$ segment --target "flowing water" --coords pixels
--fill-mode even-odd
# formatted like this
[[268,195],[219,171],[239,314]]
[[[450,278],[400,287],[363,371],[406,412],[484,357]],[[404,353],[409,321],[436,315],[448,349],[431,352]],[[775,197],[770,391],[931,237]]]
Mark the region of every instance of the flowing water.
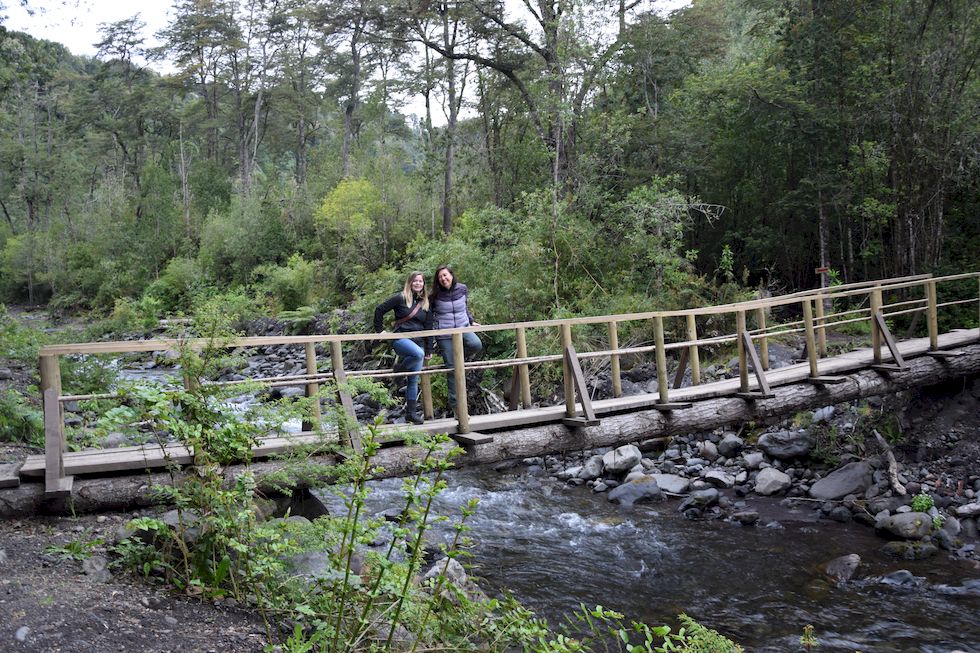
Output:
[[[957,595],[950,588],[980,577],[980,570],[971,562],[951,559],[945,552],[928,561],[900,561],[879,552],[884,542],[864,526],[817,521],[809,509],[789,510],[773,500],[750,502],[763,517],[758,527],[744,527],[720,521],[688,521],[676,512],[677,501],[624,509],[582,487],[574,488],[546,477],[531,477],[519,469],[501,473],[485,468],[450,472],[448,490],[438,499],[438,514],[457,515],[461,504],[475,497],[481,504],[469,522],[474,543],[473,572],[489,592],[511,591],[524,604],[555,623],[578,606],[599,604],[651,624],[670,623],[681,611],[737,640],[750,651],[778,652],[797,651],[804,625],[813,624],[821,652],[980,652],[980,593]],[[820,564],[852,552],[863,558],[854,580],[837,586],[819,572]],[[377,511],[396,505],[400,480],[377,481],[369,504]],[[924,579],[916,590],[881,584],[880,577],[903,568]]]

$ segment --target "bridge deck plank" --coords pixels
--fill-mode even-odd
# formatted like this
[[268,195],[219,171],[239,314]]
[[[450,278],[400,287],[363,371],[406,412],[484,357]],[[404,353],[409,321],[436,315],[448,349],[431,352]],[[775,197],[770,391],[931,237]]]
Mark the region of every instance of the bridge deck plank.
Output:
[[[193,461],[193,454],[182,445],[172,444],[162,448],[156,444],[100,450],[93,449],[64,453],[64,471],[66,475],[96,474],[119,471],[160,468],[172,463],[187,464]],[[485,432],[559,421],[565,417],[564,406],[559,405],[484,415],[470,416],[470,427],[473,431]],[[671,396],[672,401],[685,402],[729,396],[734,397],[739,390],[739,378],[734,378],[696,386],[690,386],[673,390]],[[868,368],[873,362],[872,349],[866,348],[821,360],[821,375],[842,374]],[[295,447],[314,444],[323,439],[321,435],[305,432],[288,436],[264,438],[254,450],[255,457],[260,458],[279,454]],[[658,393],[649,393],[594,401],[593,406],[596,415],[608,414],[656,407]],[[806,362],[772,370],[766,374],[771,387],[806,381],[809,375],[809,366]],[[387,425],[381,428],[382,439],[387,434],[393,436],[409,428],[435,433],[456,433],[456,421],[451,419],[430,420],[418,427],[407,425]],[[939,346],[945,350],[980,340],[980,329],[965,329],[939,335]],[[19,471],[21,478],[43,477],[45,466],[44,455],[29,456]],[[928,354],[929,338],[919,338],[898,343],[905,358]]]

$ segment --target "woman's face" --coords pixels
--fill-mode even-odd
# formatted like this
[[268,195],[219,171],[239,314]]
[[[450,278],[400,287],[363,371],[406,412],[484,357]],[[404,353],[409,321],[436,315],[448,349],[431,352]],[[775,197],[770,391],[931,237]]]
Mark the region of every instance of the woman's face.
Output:
[[444,289],[448,289],[451,287],[453,280],[453,276],[448,269],[442,269],[438,274],[437,278],[439,283]]
[[424,290],[425,283],[422,275],[417,275],[412,278],[410,285],[413,293],[417,294],[421,294]]

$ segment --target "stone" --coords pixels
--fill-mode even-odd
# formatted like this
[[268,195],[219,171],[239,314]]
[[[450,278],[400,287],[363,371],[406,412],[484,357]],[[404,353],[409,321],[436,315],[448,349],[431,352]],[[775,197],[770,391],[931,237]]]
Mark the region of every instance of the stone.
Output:
[[653,474],[649,476],[655,479],[659,487],[665,492],[672,494],[686,494],[690,488],[690,481],[682,476],[671,474]]
[[20,626],[15,633],[15,637],[16,641],[20,643],[24,643],[27,639],[30,633],[31,629],[27,626]]
[[846,523],[852,521],[852,515],[851,510],[843,506],[836,506],[827,515],[828,519],[842,523]]
[[13,374],[10,368],[4,367],[0,367],[0,380],[9,380],[13,378]]
[[871,467],[866,461],[860,461],[847,464],[814,483],[809,492],[810,496],[816,499],[827,500],[837,500],[851,494],[863,494],[871,484]]
[[709,440],[701,443],[699,447],[699,456],[704,459],[710,462],[715,460],[720,456],[716,445]]
[[108,583],[112,576],[108,569],[108,563],[107,559],[101,556],[92,556],[83,560],[81,565],[83,572],[95,582],[102,583]]
[[627,471],[640,462],[642,455],[639,449],[634,445],[624,445],[606,453],[602,459],[603,464],[606,471],[612,473],[619,473]]
[[972,503],[956,507],[953,511],[956,516],[960,518],[968,518],[980,516],[980,503]]
[[814,446],[814,440],[811,434],[802,430],[782,430],[763,434],[759,439],[758,445],[768,456],[780,460],[788,460],[807,456]]
[[735,479],[731,474],[718,470],[711,470],[704,475],[704,480],[711,485],[720,489],[731,489],[735,484]]
[[792,482],[789,476],[773,468],[767,468],[759,472],[755,481],[755,492],[765,496],[769,496],[785,490],[791,486]]
[[718,503],[719,495],[717,489],[711,488],[700,490],[691,493],[680,505],[678,511],[685,513],[692,508],[698,511],[702,511]]
[[730,459],[739,454],[744,447],[744,441],[736,435],[732,433],[726,433],[717,446],[719,454],[726,458]]
[[648,476],[622,484],[610,491],[607,495],[608,501],[626,506],[630,506],[636,503],[641,503],[664,500],[663,492],[654,478]]
[[760,452],[751,452],[743,455],[743,463],[746,468],[750,470],[759,469],[764,462],[764,454]]
[[919,541],[893,541],[887,543],[882,550],[886,554],[906,560],[920,560],[930,558],[938,553],[938,547],[930,543]]
[[852,578],[861,562],[861,557],[857,554],[848,554],[834,559],[823,565],[823,570],[829,577],[838,582],[846,582]]
[[745,526],[752,525],[758,522],[760,517],[758,511],[747,509],[743,509],[732,514],[732,520],[736,521]]
[[812,418],[813,423],[829,422],[832,417],[833,417],[835,410],[834,406],[826,406],[813,411]]
[[596,454],[589,458],[582,467],[577,476],[586,480],[593,480],[599,477],[603,472],[603,456]]
[[913,575],[910,571],[902,569],[891,573],[881,578],[880,583],[886,585],[908,589],[913,589],[922,585],[924,579]]
[[920,512],[908,512],[895,514],[884,518],[876,522],[876,530],[885,532],[905,540],[918,540],[929,536],[933,527],[932,520],[928,514]]

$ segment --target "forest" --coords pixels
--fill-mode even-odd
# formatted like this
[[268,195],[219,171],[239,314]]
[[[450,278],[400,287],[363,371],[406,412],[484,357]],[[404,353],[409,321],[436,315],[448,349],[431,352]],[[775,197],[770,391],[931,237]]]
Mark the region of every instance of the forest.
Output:
[[[178,0],[155,48],[139,16],[103,26],[96,58],[75,56],[59,44],[0,28],[0,301],[137,320],[192,310],[205,297],[272,312],[368,305],[399,287],[406,271],[449,263],[471,287],[481,322],[675,308],[730,300],[735,295],[819,286],[818,268],[828,268],[828,282],[977,269],[980,232],[978,183],[980,4],[967,0],[700,0],[668,14],[641,0],[585,1]],[[405,110],[410,100],[425,109],[420,119]]]

